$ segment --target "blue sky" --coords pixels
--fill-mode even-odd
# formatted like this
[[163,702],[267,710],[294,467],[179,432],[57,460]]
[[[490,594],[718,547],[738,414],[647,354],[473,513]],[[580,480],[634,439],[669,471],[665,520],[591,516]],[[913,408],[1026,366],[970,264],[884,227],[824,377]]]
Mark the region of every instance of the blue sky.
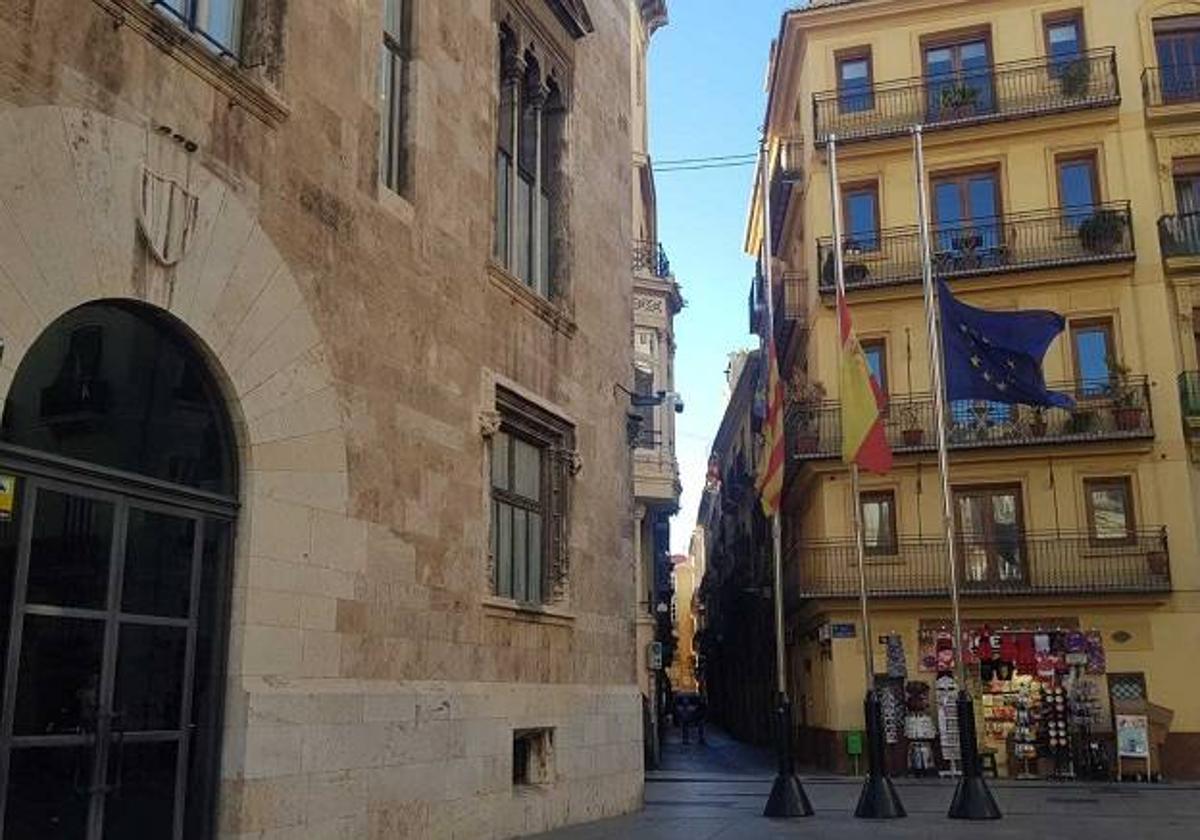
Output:
[[[656,174],[660,236],[688,304],[677,320],[676,386],[686,403],[677,423],[677,448],[684,489],[680,512],[672,526],[672,551],[686,554],[704,479],[710,446],[724,412],[727,390],[724,374],[729,352],[758,344],[748,331],[746,302],[754,262],[742,250],[753,166]],[[749,0],[735,4],[725,0],[672,0],[669,7],[671,23],[655,35],[650,58],[651,153],[655,161],[751,153],[757,150],[765,104],[764,82],[770,44],[777,33],[781,13],[797,3],[793,0]]]

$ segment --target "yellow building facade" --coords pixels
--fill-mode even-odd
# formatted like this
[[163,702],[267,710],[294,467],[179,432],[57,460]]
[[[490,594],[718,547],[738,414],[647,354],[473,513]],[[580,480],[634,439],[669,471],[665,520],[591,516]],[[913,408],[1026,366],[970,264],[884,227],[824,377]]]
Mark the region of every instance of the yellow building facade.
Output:
[[[935,271],[962,301],[989,310],[1048,309],[1066,316],[1067,328],[1045,355],[1046,381],[1076,399],[1072,410],[959,402],[949,406],[950,473],[973,687],[981,695],[998,684],[980,640],[1003,636],[1008,654],[1019,637],[1050,636],[1055,657],[1062,640],[1087,637],[1093,661],[1074,670],[1096,695],[1090,733],[1111,741],[1113,712],[1150,703],[1173,710],[1169,736],[1157,759],[1168,776],[1200,776],[1200,702],[1188,658],[1200,642],[1200,578],[1196,522],[1200,475],[1189,443],[1200,320],[1200,200],[1200,51],[1200,2],[1153,0],[844,0],[815,4],[784,15],[771,70],[767,175],[776,325],[790,391],[785,531],[789,664],[803,755],[831,767],[847,766],[843,733],[862,728],[863,642],[875,645],[877,680],[886,680],[885,636],[905,652],[905,681],[935,684],[937,639],[948,633],[949,605],[922,285],[911,125],[923,123]],[[897,460],[889,476],[864,476],[861,499],[873,617],[872,638],[865,641],[858,619],[851,482],[840,457],[837,326],[833,298],[830,148],[836,141],[843,205],[845,274],[854,324],[886,397],[885,426]],[[1016,773],[1010,727],[992,724],[984,697],[979,730],[1005,772]],[[747,246],[756,255],[765,246],[763,191],[756,189]],[[1028,641],[1020,656],[1036,672]]]

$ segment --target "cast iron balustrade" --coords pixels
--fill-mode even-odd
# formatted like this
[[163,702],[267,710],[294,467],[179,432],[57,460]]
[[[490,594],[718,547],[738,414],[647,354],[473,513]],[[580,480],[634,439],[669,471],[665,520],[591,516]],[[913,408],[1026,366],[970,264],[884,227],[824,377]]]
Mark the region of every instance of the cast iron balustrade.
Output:
[[1091,50],[1074,59],[1044,57],[996,65],[979,70],[920,77],[875,84],[871,88],[848,91],[825,91],[814,94],[814,122],[817,147],[826,145],[831,134],[842,143],[906,135],[916,123],[931,129],[944,129],[1084,109],[1107,107],[1120,103],[1115,47]]
[[[1121,539],[1101,540],[1090,534],[1057,532],[1014,534],[1006,538],[986,539],[968,535],[958,535],[959,581],[963,596],[1068,595],[1168,593],[1172,591],[1166,528],[1134,532]],[[865,566],[868,594],[875,597],[946,597],[949,590],[949,572],[944,538],[904,538],[889,547],[890,553],[869,554]],[[857,598],[859,585],[855,543],[849,539],[796,544],[788,550],[788,588],[801,598]]]
[[1146,107],[1156,107],[1195,103],[1200,103],[1200,65],[1192,64],[1178,64],[1167,67],[1149,67],[1143,72],[1142,82]]
[[661,244],[657,242],[641,240],[636,240],[633,247],[632,260],[632,268],[634,272],[647,274],[665,280],[671,276],[670,264],[665,251]]
[[[1049,388],[1072,395],[1077,401],[1074,409],[1043,408],[976,401],[954,401],[949,406],[948,444],[953,450],[1154,438],[1148,378],[1131,376],[1119,381],[1053,384]],[[790,455],[799,460],[833,459],[841,456],[842,437],[840,405],[834,401],[813,407],[792,403],[785,418]],[[932,394],[891,395],[885,410],[885,435],[895,453],[927,452],[935,450],[935,414]]]
[[788,273],[783,275],[775,289],[774,304],[774,333],[780,354],[784,353],[795,330],[805,328],[807,315],[805,305],[804,275]]
[[1158,220],[1158,229],[1160,245],[1164,259],[1200,256],[1200,213],[1188,213],[1176,215],[1165,215]]
[[802,187],[804,179],[803,158],[804,145],[802,138],[787,138],[780,141],[775,150],[771,166],[770,189],[772,248],[774,254],[779,255],[782,244],[784,225],[793,193],[798,186]]
[[[1039,210],[977,220],[968,223],[936,226],[931,233],[934,276],[950,279],[1022,271],[1131,260],[1136,257],[1129,202],[1113,202],[1088,207]],[[859,241],[849,235],[843,237],[845,283],[849,290],[921,283],[922,275],[920,235],[917,227],[883,229],[869,241]],[[821,293],[832,293],[836,287],[832,237],[824,237],[817,240]]]

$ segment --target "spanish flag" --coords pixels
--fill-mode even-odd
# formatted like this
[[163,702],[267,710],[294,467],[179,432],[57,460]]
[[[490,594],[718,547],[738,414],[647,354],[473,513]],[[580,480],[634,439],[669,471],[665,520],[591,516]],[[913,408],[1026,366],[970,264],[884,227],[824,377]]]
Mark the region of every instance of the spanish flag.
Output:
[[775,515],[779,510],[783,487],[785,456],[785,441],[783,417],[783,391],[779,373],[774,337],[769,330],[766,342],[768,354],[768,382],[766,422],[764,428],[764,466],[759,478],[759,489],[764,515],[769,518]]
[[856,464],[861,468],[875,474],[885,474],[892,468],[893,456],[886,439],[882,413],[883,398],[878,385],[870,371],[866,357],[854,331],[844,294],[840,290],[836,298],[840,325],[841,355],[840,390],[843,463]]

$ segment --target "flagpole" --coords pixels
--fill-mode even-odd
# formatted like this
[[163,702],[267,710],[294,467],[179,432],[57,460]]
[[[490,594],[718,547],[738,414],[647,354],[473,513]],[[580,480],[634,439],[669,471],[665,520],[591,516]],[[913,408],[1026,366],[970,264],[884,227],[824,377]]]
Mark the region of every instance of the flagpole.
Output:
[[[773,561],[773,587],[778,707],[777,711],[779,731],[777,737],[778,770],[763,816],[770,818],[791,818],[812,816],[813,809],[795,772],[795,763],[792,745],[792,710],[787,685],[781,537],[781,503],[771,516]],[[766,341],[768,345],[768,411],[772,398],[770,376],[770,353],[775,351],[774,320],[774,294],[772,260],[773,250],[770,205],[769,152],[765,130],[760,146],[759,177],[763,210],[763,262],[766,285]]]
[[[885,767],[881,701],[874,685],[873,639],[870,619],[865,568],[865,544],[861,514],[860,471],[857,463],[851,463],[850,470],[854,529],[860,602],[863,652],[865,675],[864,718],[867,739],[868,771],[855,812],[856,817],[867,819],[892,819],[905,817],[906,813]],[[834,268],[837,295],[840,301],[845,299],[845,291],[841,192],[838,172],[836,135],[830,135],[827,147],[830,174]],[[844,355],[846,342],[839,340],[839,352]]]
[[945,374],[940,323],[937,315],[936,294],[933,279],[932,250],[930,234],[928,188],[926,183],[922,125],[912,128],[917,186],[918,213],[923,273],[924,302],[928,333],[939,472],[941,483],[943,528],[946,544],[953,629],[953,643],[959,692],[957,703],[960,746],[964,770],[947,816],[957,819],[978,820],[1000,819],[1001,813],[982,775],[978,752],[973,702],[967,686],[960,603],[958,557],[950,482],[946,422]]

